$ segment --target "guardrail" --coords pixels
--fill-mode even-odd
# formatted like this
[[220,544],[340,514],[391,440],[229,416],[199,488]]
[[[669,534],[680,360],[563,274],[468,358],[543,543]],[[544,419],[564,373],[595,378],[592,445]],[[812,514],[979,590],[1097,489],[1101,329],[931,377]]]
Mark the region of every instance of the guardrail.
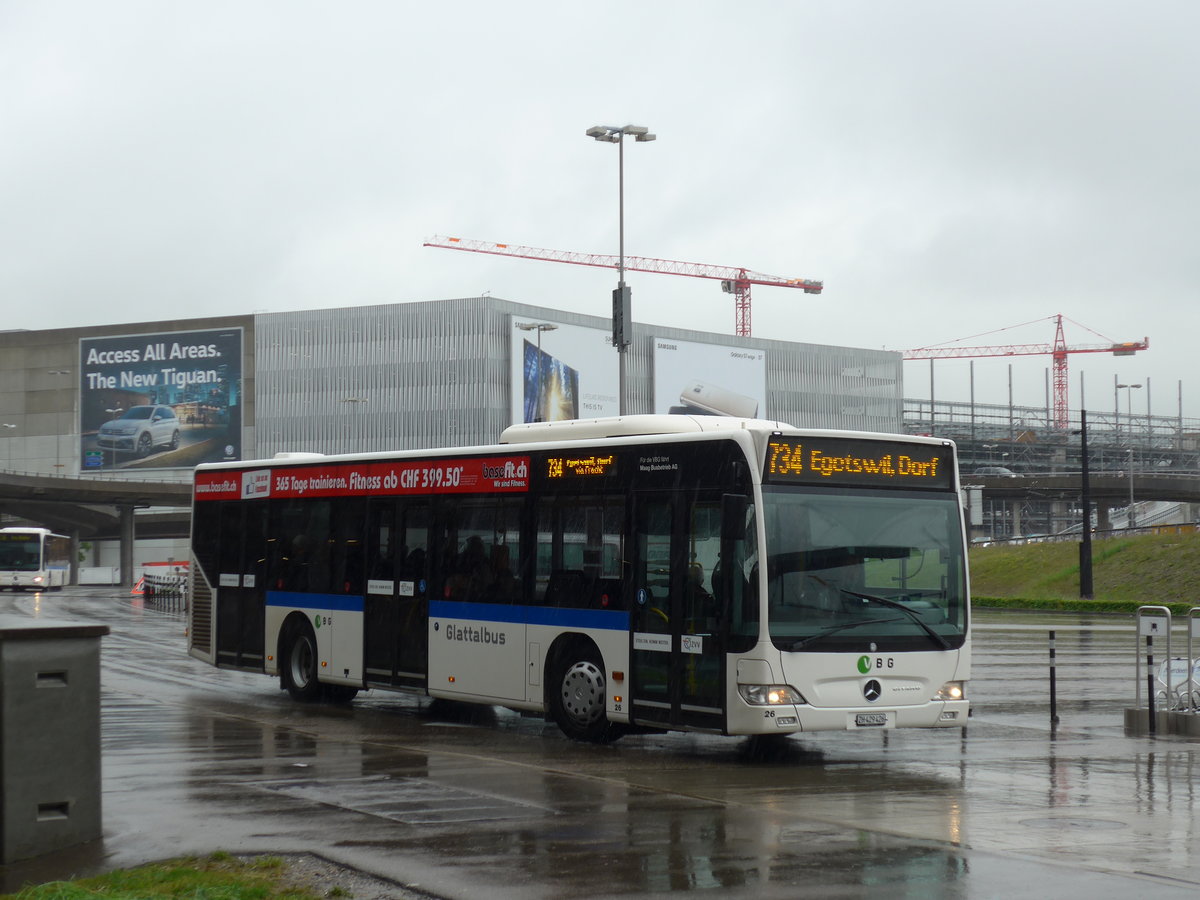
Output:
[[162,606],[186,609],[187,603],[188,579],[187,574],[165,573],[156,573],[147,571],[144,575],[142,581],[142,592],[145,600]]
[[[1095,541],[1151,534],[1180,534],[1197,532],[1198,526],[1194,523],[1162,524],[1151,523],[1130,528],[1109,529],[1101,530],[1093,529],[1091,540]],[[1054,534],[1043,534],[990,538],[973,538],[970,543],[970,547],[981,547],[997,545],[1021,545],[1039,543],[1078,542],[1082,539],[1079,531]]]

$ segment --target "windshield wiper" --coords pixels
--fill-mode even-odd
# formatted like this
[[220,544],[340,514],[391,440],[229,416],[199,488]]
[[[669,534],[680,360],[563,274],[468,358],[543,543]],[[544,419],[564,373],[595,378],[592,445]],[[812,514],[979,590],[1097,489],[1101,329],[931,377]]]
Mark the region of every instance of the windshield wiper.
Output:
[[841,631],[869,624],[879,624],[900,621],[894,618],[874,618],[840,623],[829,627],[792,643],[786,650],[796,651],[817,640]]
[[944,649],[951,649],[950,643],[939,633],[934,629],[915,611],[895,600],[839,587],[840,591],[846,595],[877,603],[901,611],[920,627],[930,638]]

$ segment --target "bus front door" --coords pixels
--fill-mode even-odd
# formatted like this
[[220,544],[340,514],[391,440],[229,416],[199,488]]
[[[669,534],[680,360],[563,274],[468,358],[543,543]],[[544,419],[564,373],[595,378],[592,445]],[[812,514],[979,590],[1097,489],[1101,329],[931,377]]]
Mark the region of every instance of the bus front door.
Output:
[[711,579],[718,558],[720,501],[678,497],[647,500],[639,504],[636,514],[636,551],[631,646],[631,677],[632,717],[637,724],[683,727],[719,732],[724,730],[724,653],[723,620],[713,595]]
[[264,667],[265,615],[265,574],[267,507],[265,502],[239,502],[223,502],[219,516],[219,570],[216,589],[216,665],[260,670]]

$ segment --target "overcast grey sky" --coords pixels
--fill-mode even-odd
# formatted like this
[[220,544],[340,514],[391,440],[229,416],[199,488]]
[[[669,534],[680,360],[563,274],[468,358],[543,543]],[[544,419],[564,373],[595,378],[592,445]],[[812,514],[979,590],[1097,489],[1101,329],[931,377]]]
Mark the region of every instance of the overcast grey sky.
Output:
[[[1200,2],[1090,0],[754,2],[337,2],[0,0],[0,291],[6,328],[39,328],[481,295],[607,316],[615,272],[423,248],[422,240],[440,234],[595,253],[617,250],[617,147],[584,136],[591,124],[647,124],[659,140],[625,146],[626,253],[824,279],[825,294],[755,287],[752,325],[756,336],[860,347],[910,349],[1031,322],[968,344],[1050,343],[1056,312],[1117,342],[1150,336],[1151,350],[1130,359],[1083,353],[1070,356],[1072,409],[1085,372],[1088,408],[1112,409],[1114,380],[1152,383],[1153,412],[1174,416],[1181,380],[1185,416],[1200,417],[1197,229],[1200,110]],[[636,321],[733,333],[734,305],[714,281],[630,273]],[[1017,404],[1043,405],[1049,357],[976,361],[977,401],[1005,403],[1011,362]],[[938,397],[967,399],[967,362],[938,363]],[[929,363],[906,363],[906,396],[929,396]],[[1068,322],[1067,343],[1092,344],[1103,339]]]

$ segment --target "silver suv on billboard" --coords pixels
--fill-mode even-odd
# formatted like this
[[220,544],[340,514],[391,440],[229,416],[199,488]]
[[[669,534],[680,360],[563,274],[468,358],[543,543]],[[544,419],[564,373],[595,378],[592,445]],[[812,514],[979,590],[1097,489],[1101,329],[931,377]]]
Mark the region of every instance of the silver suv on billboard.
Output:
[[155,447],[165,446],[173,450],[179,447],[180,436],[179,421],[171,407],[160,405],[138,405],[130,408],[118,418],[104,423],[99,428],[97,442],[101,448],[134,452],[141,457],[147,456]]

